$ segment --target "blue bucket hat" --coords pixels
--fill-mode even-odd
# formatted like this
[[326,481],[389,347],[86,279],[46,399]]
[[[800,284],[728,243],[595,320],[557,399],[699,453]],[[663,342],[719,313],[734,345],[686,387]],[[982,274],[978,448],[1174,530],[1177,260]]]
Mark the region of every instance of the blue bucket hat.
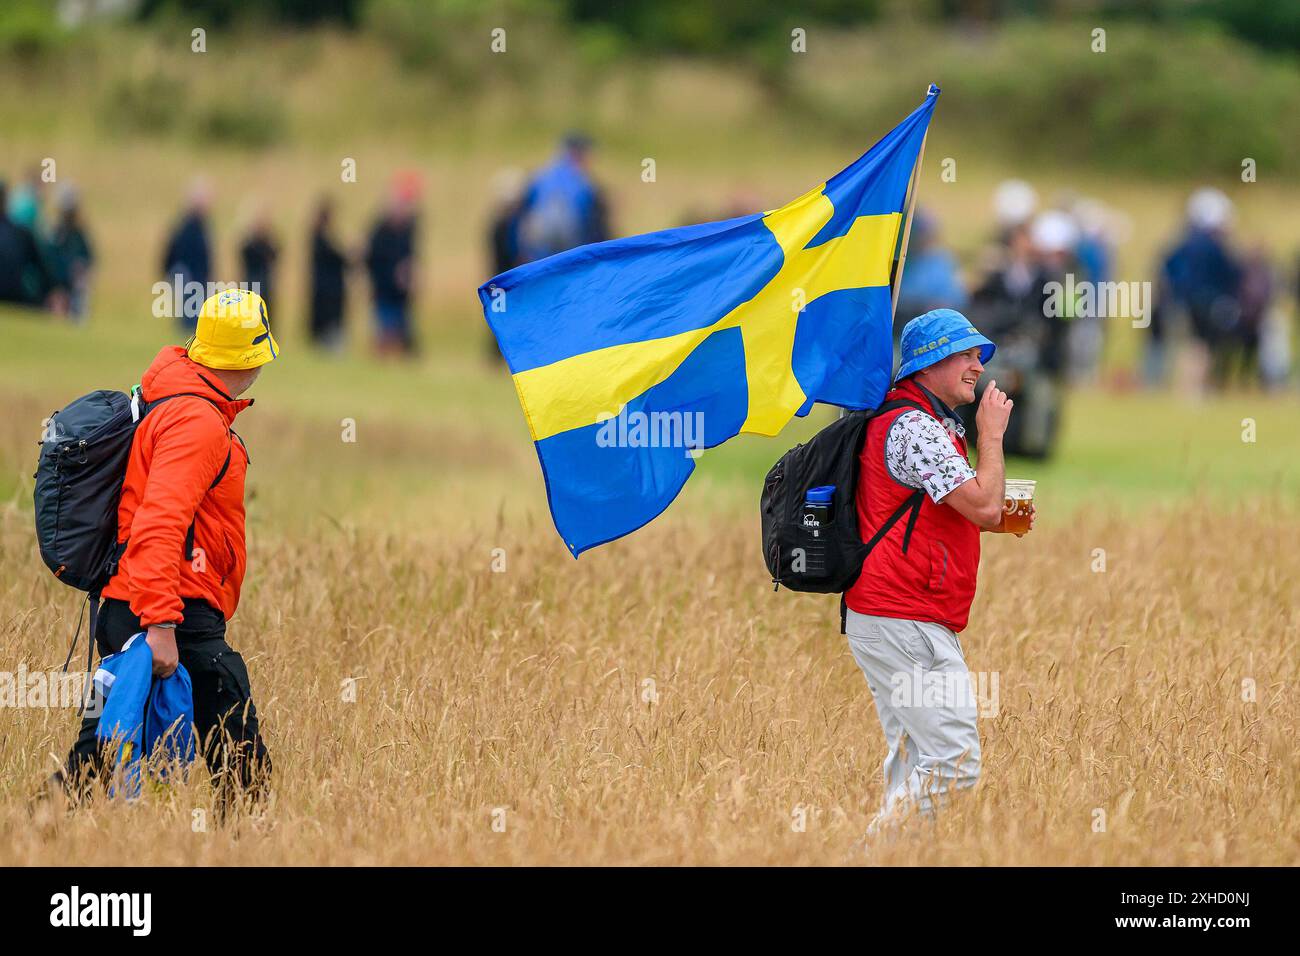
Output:
[[997,347],[976,329],[965,316],[952,309],[936,309],[910,320],[903,329],[900,342],[901,364],[894,381],[898,381],[949,356],[975,346],[981,346],[980,363],[988,364]]

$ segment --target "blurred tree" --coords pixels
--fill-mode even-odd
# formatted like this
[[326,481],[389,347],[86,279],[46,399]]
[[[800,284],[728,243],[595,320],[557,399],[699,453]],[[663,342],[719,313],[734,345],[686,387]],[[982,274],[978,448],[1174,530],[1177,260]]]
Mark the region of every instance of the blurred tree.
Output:
[[337,21],[353,27],[358,21],[358,15],[364,0],[187,0],[183,4],[170,0],[142,0],[138,14],[143,20],[162,14],[204,18],[213,25],[224,26],[243,20],[305,24],[326,21]]
[[[942,22],[991,23],[1023,18],[1056,20],[1096,17],[1162,23],[1210,22],[1256,45],[1269,49],[1300,50],[1300,4],[1290,0],[806,0],[794,7],[786,0],[551,0],[504,0],[498,3],[466,3],[459,0],[432,0],[413,5],[427,21],[458,20],[509,10],[547,15],[582,26],[596,26],[612,31],[628,48],[749,58],[755,47],[788,33],[792,27],[818,24],[857,26],[903,17]],[[181,14],[222,26],[244,20],[298,24],[332,21],[354,27],[367,18],[367,7],[380,4],[372,0],[133,0],[142,19]],[[0,28],[4,25],[6,6],[11,12],[34,6],[23,0],[7,0],[0,10]]]
[[50,4],[37,0],[8,0],[0,6],[0,51],[21,60],[27,60],[38,57],[55,47],[63,37],[65,32],[61,27]]
[[778,35],[787,36],[793,27],[824,23],[841,24],[868,23],[878,18],[882,0],[807,0],[795,9],[785,0],[752,0],[742,3],[715,0],[566,0],[569,18],[578,24],[597,23],[612,26],[627,37],[633,46],[653,50],[719,54],[743,55],[749,45]]
[[1196,6],[1197,11],[1226,26],[1239,36],[1262,47],[1300,52],[1300,4],[1290,0],[1206,0]]

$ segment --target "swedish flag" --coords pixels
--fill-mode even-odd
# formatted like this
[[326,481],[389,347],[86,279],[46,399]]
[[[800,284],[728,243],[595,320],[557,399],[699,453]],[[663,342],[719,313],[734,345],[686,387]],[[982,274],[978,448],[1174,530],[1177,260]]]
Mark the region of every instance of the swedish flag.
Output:
[[815,401],[857,409],[877,405],[888,388],[892,363],[890,282],[909,182],[939,91],[933,86],[924,103],[858,161],[798,199],[770,212],[583,246],[503,273],[478,288],[484,312],[511,372],[540,459],[554,523],[573,555],[636,530],[666,509],[690,477],[697,453],[743,432],[775,436],[794,415],[806,415]]

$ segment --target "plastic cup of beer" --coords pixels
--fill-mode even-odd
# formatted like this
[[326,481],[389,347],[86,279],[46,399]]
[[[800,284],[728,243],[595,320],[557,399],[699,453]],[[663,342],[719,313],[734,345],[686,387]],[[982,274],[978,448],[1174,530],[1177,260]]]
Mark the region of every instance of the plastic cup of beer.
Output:
[[1005,496],[1001,530],[1007,533],[1023,534],[1029,531],[1036,481],[1024,479],[1006,479],[1005,484]]

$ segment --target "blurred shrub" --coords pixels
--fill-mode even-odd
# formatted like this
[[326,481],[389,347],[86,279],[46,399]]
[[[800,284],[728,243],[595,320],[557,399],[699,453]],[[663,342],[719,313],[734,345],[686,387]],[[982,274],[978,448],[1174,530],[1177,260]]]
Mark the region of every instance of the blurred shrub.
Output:
[[66,32],[58,22],[54,3],[44,0],[5,0],[0,5],[0,55],[22,60],[35,60],[57,47],[66,38]]
[[115,135],[132,134],[157,135],[168,133],[178,128],[186,117],[187,86],[182,78],[152,65],[117,74],[106,80],[98,116],[105,131]]
[[[972,36],[931,30],[888,34],[866,49],[846,49],[798,67],[792,96],[801,112],[852,137],[888,125],[902,107],[919,102],[927,82],[936,81],[946,90],[936,120],[948,134],[987,152],[1017,160],[1050,159],[1082,165],[1139,170],[1156,175],[1235,174],[1246,156],[1273,170],[1300,171],[1300,72],[1292,59],[1267,56],[1212,29],[1162,28],[1131,22],[1108,30],[1106,53],[1091,52],[1091,24],[1046,25],[1015,20],[997,32]],[[835,70],[827,62],[858,62],[855,70]]]
[[592,24],[579,29],[577,36],[577,51],[584,65],[593,69],[614,68],[620,59],[628,56],[628,45],[624,36],[618,31],[604,24]]
[[1241,159],[1251,155],[1261,166],[1300,162],[1286,147],[1300,141],[1300,75],[1293,64],[1258,56],[1243,44],[1209,31],[1200,33],[1136,26],[1130,29],[1110,31],[1107,53],[1093,53],[1085,41],[1087,30],[1010,28],[1002,39],[996,63],[980,63],[959,79],[987,111],[997,110],[1008,138],[1030,149],[1101,166],[1136,168],[1160,174],[1240,171]]
[[212,147],[259,148],[269,146],[283,138],[288,120],[280,101],[255,89],[245,87],[236,89],[224,89],[210,99],[198,103],[188,118],[187,129],[191,136],[205,146]]
[[[521,82],[535,81],[540,71],[548,71],[548,61],[559,45],[581,46],[571,31],[559,31],[559,5],[551,0],[498,0],[489,4],[474,0],[369,0],[363,12],[363,22],[378,38],[396,52],[404,66],[429,72],[457,91],[466,92],[480,84],[486,75],[503,75]],[[493,30],[504,28],[507,56],[492,53]],[[597,40],[591,55],[600,56],[610,51]]]
[[[242,75],[237,71],[201,82],[178,67],[178,61],[156,47],[147,47],[126,58],[107,57],[101,48],[96,58],[99,66],[107,70],[97,114],[103,131],[110,135],[183,136],[212,147],[261,148],[282,139],[288,120],[280,98],[261,88],[251,74]],[[241,55],[255,60],[256,52],[241,48]]]

